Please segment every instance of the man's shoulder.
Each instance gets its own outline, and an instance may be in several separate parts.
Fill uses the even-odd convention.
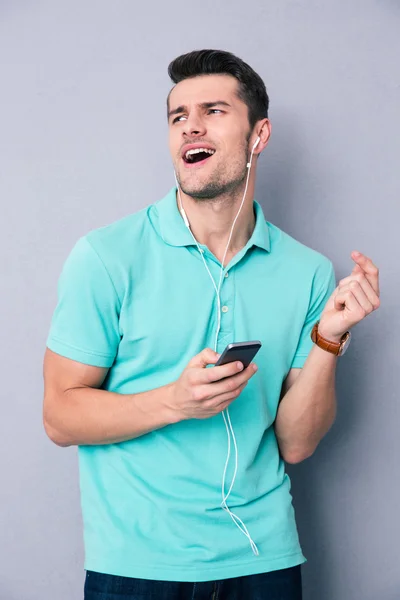
[[[276,256],[277,259],[283,259],[284,263],[293,268],[303,271],[309,271],[314,272],[318,269],[328,270],[332,268],[332,263],[329,258],[319,251],[305,244],[270,222],[267,222],[270,232],[272,251]]]
[[[147,206],[135,212],[123,217],[108,224],[91,230],[84,236],[87,241],[100,256],[109,260],[115,259],[119,260],[126,256],[131,256],[139,251],[143,246],[144,238],[146,238],[147,230],[149,226],[148,212],[150,207]]]

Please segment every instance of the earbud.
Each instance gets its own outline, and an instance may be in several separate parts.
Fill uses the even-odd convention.
[[[250,170],[252,159],[252,157],[255,149],[259,143],[260,141],[260,137],[258,136],[252,148],[250,159],[250,160],[247,164],[247,168],[249,168]]]

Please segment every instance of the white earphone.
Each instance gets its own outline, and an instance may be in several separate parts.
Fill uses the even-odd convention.
[[[252,161],[252,157],[255,149],[259,143],[260,141],[260,137],[257,137],[257,138],[252,148],[250,159],[250,160],[247,164],[247,168],[249,168],[250,169]]]
[[[245,525],[241,519],[230,510],[226,502],[232,490],[236,476],[238,467],[238,452],[236,440],[231,422],[228,407],[222,413],[226,428],[228,437],[228,451],[223,475],[222,486],[222,501],[221,506],[228,513],[235,524],[239,529],[248,539],[254,554],[258,556],[259,552],[255,543],[252,539]],[[221,264],[219,283],[217,287],[213,277],[209,269],[198,243],[191,230],[189,221],[183,207],[180,191],[180,187],[177,180],[176,172],[174,172],[178,192],[179,204],[179,209],[185,224],[192,236],[202,258],[205,267],[212,281],[216,293],[218,308],[218,321],[214,349],[216,352],[221,319],[221,312],[220,291],[225,260],[235,225],[241,211],[246,196],[253,155],[255,149],[260,141],[260,137],[258,136],[252,148],[251,152],[250,159],[246,166],[248,170],[243,198],[238,212],[233,223],[228,241]],[[225,483],[226,473],[230,458],[231,440],[231,433],[235,450],[235,468],[231,484],[226,495],[225,493]]]
[[[181,204],[180,211],[182,216],[186,227],[190,229],[190,225],[186,214],[184,210],[182,205]]]

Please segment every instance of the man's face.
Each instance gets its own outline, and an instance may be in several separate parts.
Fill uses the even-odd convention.
[[[237,97],[238,80],[228,75],[207,75],[185,80],[177,84],[171,92],[169,100],[169,146],[178,181],[184,193],[196,199],[213,199],[222,194],[235,190],[243,181],[247,174],[246,165],[249,157],[248,142],[250,131],[247,105]],[[191,149],[197,150],[201,148],[207,149],[208,153],[199,152],[191,153]]]

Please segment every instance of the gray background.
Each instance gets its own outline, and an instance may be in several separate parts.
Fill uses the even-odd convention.
[[[269,219],[303,242],[327,255],[335,264],[338,279],[348,274],[352,267],[350,252],[356,248],[371,256],[381,269],[382,307],[354,330],[354,343],[338,369],[339,414],[335,426],[312,458],[290,470],[302,544],[309,561],[304,570],[304,600],[392,600],[400,598],[398,493],[399,415],[398,391],[400,322],[398,316],[399,279],[398,204],[399,193],[400,113],[400,3],[393,0],[323,1],[236,0],[137,4],[131,1],[37,2],[2,0],[0,4],[0,118],[1,278],[2,384],[0,522],[0,600],[69,600],[83,598],[83,552],[76,448],[60,449],[47,440],[42,427],[42,361],[47,333],[56,301],[56,284],[63,262],[79,236],[137,210],[162,197],[174,183],[166,138],[165,97],[171,86],[166,71],[169,61],[180,53],[208,46],[234,51],[253,66],[265,80],[271,98],[272,142],[261,158],[256,195]]]

